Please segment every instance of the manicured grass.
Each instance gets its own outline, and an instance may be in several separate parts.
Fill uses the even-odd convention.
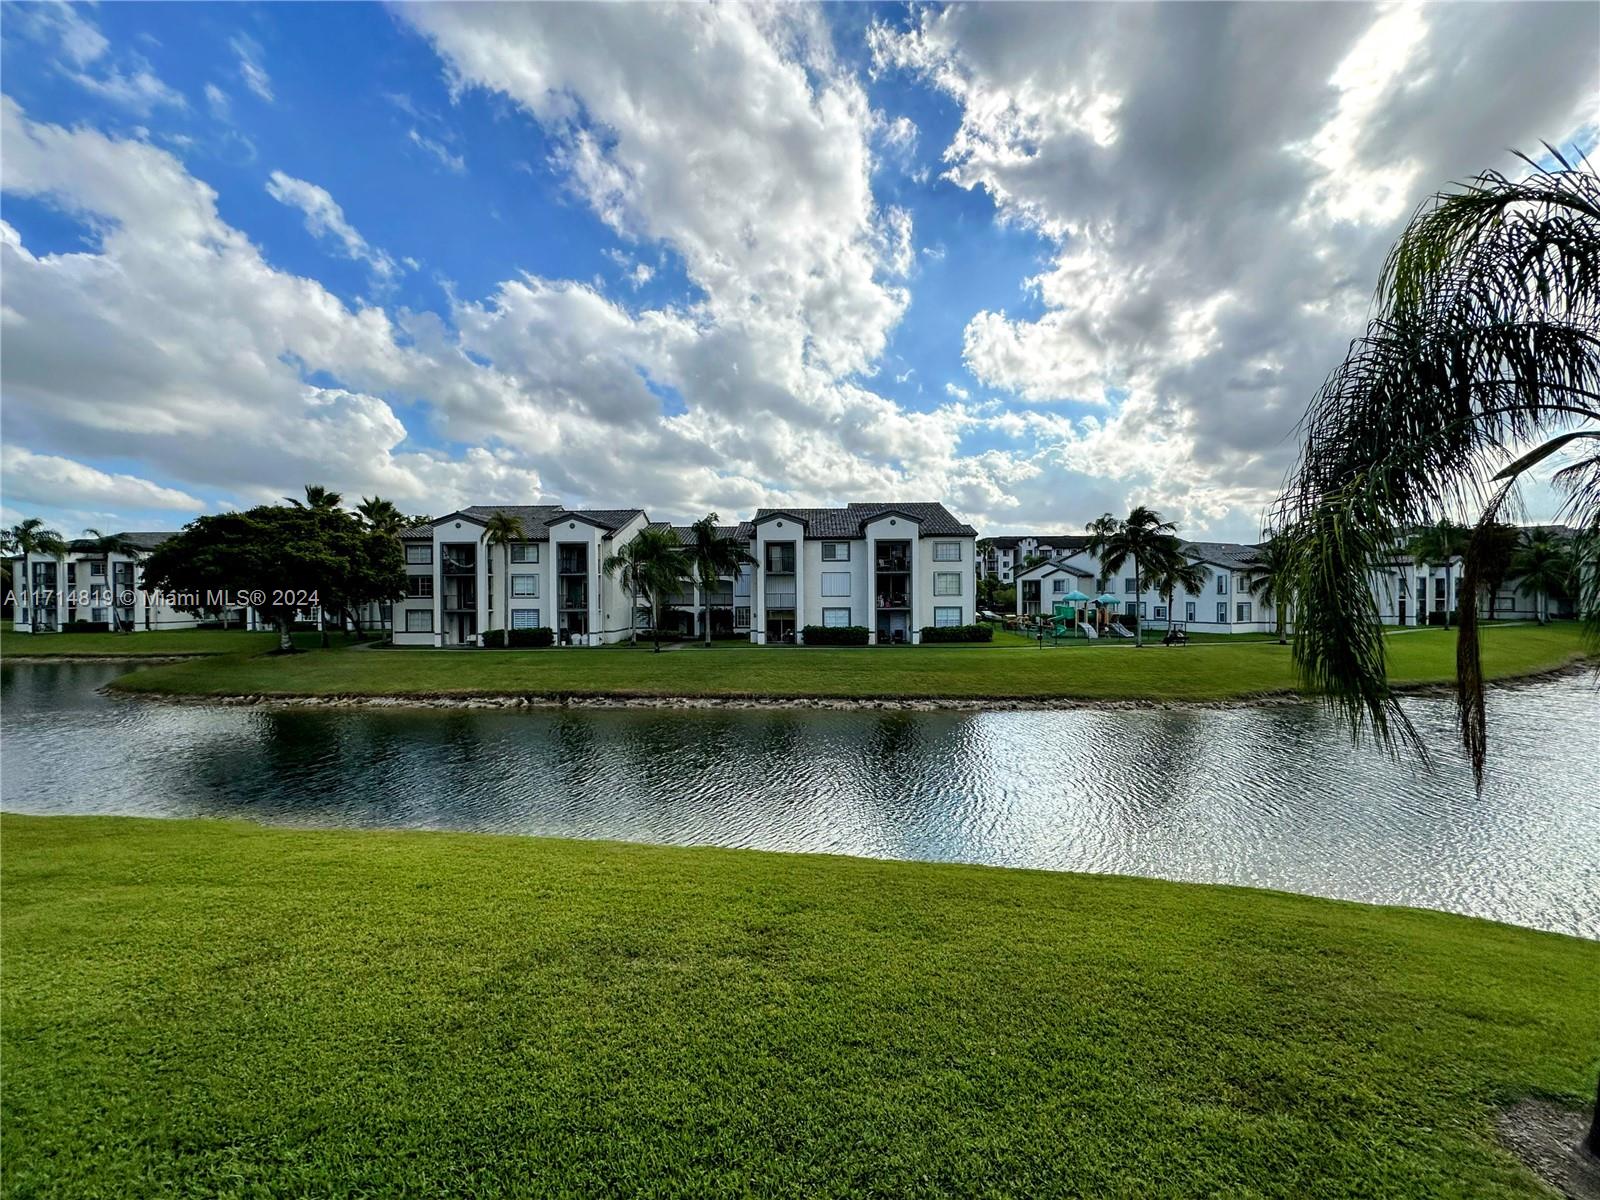
[[[238,630],[176,630],[141,632],[126,634],[98,633],[17,633],[8,629],[0,632],[0,656],[55,657],[139,656],[144,655],[258,653],[272,649],[277,643],[274,633],[255,633]],[[296,635],[303,644],[306,638]],[[317,639],[313,633],[310,645]]]
[[[1101,642],[1039,649],[1031,645],[828,648],[758,647],[736,644],[686,646],[660,654],[564,650],[471,652],[341,651],[277,658],[239,656],[157,667],[123,676],[114,687],[151,694],[401,695],[504,694],[871,697],[875,696],[1207,700],[1282,692],[1296,687],[1288,649],[1273,642],[1239,641],[1172,648]],[[1484,636],[1486,670],[1493,675],[1521,674],[1562,665],[1582,652],[1579,627],[1571,624],[1490,628]],[[1454,632],[1427,629],[1390,638],[1391,677],[1404,684],[1443,682],[1454,677]]]
[[[1538,1196],[1537,1186],[1492,1140],[1494,1106],[1533,1093],[1577,1106],[1591,1094],[1599,1046],[1593,1002],[1600,944],[1423,911],[1375,908],[1238,889],[985,868],[465,835],[286,831],[229,823],[4,816],[4,1192],[17,1197],[453,1195],[1120,1196]]]

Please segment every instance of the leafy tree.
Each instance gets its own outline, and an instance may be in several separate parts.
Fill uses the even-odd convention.
[[[1275,513],[1275,528],[1294,532],[1296,620],[1294,655],[1302,678],[1346,718],[1353,737],[1368,729],[1386,746],[1427,754],[1387,679],[1384,641],[1369,580],[1403,531],[1470,508],[1479,510],[1478,526],[1495,521],[1522,476],[1554,453],[1600,436],[1600,175],[1587,162],[1575,166],[1551,148],[1548,168],[1528,159],[1521,179],[1490,171],[1420,207],[1384,265],[1373,320],[1314,400],[1304,421],[1302,456]],[[1481,786],[1487,750],[1487,719],[1476,615],[1484,542],[1468,542],[1458,636],[1457,697],[1462,738]],[[1566,496],[1562,509],[1588,536],[1600,528],[1600,452],[1579,457],[1553,477]],[[1600,602],[1592,563],[1586,561],[1580,605],[1591,641],[1600,646]],[[1600,1154],[1599,1104],[1586,1146]],[[1507,464],[1504,446],[1532,444],[1534,449]]]
[[[1103,517],[1091,523],[1089,549],[1101,562],[1101,588],[1131,559],[1133,563],[1136,599],[1143,591],[1141,578],[1151,565],[1164,563],[1178,556],[1175,524],[1161,520],[1160,514],[1141,504],[1134,508],[1125,520]],[[1142,647],[1143,622],[1135,620],[1135,647]]]
[[[630,641],[637,644],[636,616],[639,598],[643,594],[650,601],[655,652],[660,652],[660,615],[665,598],[690,580],[688,565],[674,535],[667,528],[645,528],[619,550],[606,558],[602,569],[608,574],[614,574],[631,593],[633,618],[630,623]]]
[[[1549,620],[1549,596],[1567,597],[1574,570],[1573,559],[1567,548],[1548,529],[1527,530],[1511,560],[1510,571],[1517,579],[1519,593],[1535,596],[1537,618],[1542,625]]]
[[[1430,566],[1443,565],[1445,589],[1444,626],[1449,629],[1451,609],[1455,606],[1456,592],[1453,586],[1453,562],[1467,553],[1471,536],[1467,528],[1446,518],[1442,519],[1419,530],[1409,539],[1408,550],[1416,564]]]
[[[1288,542],[1282,537],[1270,539],[1258,547],[1248,573],[1247,589],[1252,598],[1273,608],[1276,619],[1276,627],[1279,644],[1288,645],[1287,628],[1287,616],[1292,599],[1292,556]]]
[[[396,598],[404,592],[403,559],[397,542],[360,525],[352,514],[297,506],[273,506],[202,516],[151,552],[143,564],[146,588],[173,595],[178,608],[197,613],[205,610],[218,593],[257,598],[247,600],[278,631],[280,652],[292,652],[291,626],[301,594],[315,594],[318,603],[339,606],[359,601]]]
[[[520,519],[513,515],[503,512],[496,512],[486,521],[484,537],[486,547],[491,551],[498,547],[508,547],[513,543],[524,541],[526,536]],[[503,627],[510,631],[510,567],[508,550],[504,589],[505,607],[501,610]]]
[[[691,526],[695,541],[686,549],[690,575],[700,588],[704,605],[704,641],[708,647],[712,642],[710,606],[706,598],[716,590],[723,576],[737,576],[744,565],[756,563],[756,559],[740,547],[736,539],[718,534],[718,514],[713,512],[698,520]]]

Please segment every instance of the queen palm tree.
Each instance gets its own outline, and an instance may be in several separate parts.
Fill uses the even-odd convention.
[[[1100,557],[1103,587],[1131,558],[1133,564],[1135,602],[1142,593],[1141,569],[1178,557],[1176,526],[1145,505],[1134,507],[1125,521],[1112,518],[1115,527],[1107,527],[1103,516],[1091,526],[1090,552]],[[1135,647],[1142,647],[1143,621],[1135,619]]]
[[[1294,654],[1301,676],[1345,717],[1353,737],[1369,729],[1386,747],[1427,755],[1387,679],[1384,643],[1370,578],[1403,531],[1471,508],[1479,511],[1478,528],[1496,520],[1522,476],[1554,453],[1600,439],[1600,175],[1586,161],[1575,165],[1549,146],[1548,166],[1523,157],[1528,170],[1515,180],[1493,170],[1421,206],[1389,256],[1380,279],[1374,318],[1315,398],[1304,420],[1302,455],[1274,515],[1276,529],[1294,531],[1296,623]],[[1487,753],[1487,724],[1476,615],[1484,545],[1476,536],[1467,545],[1458,634],[1457,694],[1461,733],[1480,787]],[[1583,529],[1579,605],[1592,645],[1600,641],[1600,452],[1580,456],[1553,477],[1565,496],[1561,514]],[[1585,1146],[1600,1156],[1599,1103]],[[1508,445],[1534,447],[1508,463]]]
[[[1181,544],[1174,536],[1170,545],[1162,545],[1155,551],[1147,569],[1149,586],[1166,600],[1169,630],[1172,623],[1173,598],[1179,588],[1193,594],[1201,594],[1211,577],[1211,570],[1203,564],[1192,560],[1182,553]]]
[[[1089,522],[1085,528],[1090,538],[1087,544],[1087,551],[1098,559],[1102,557],[1107,540],[1116,532],[1122,522],[1112,514],[1108,512]],[[1103,572],[1097,579],[1097,591],[1104,593],[1109,582],[1108,576]]]
[[[526,536],[519,518],[502,510],[493,514],[485,523],[484,536],[485,545],[491,551],[498,547],[509,547],[512,543],[524,541]],[[505,603],[502,613],[503,628],[506,632],[506,645],[510,646],[510,562],[508,549],[507,556],[507,569],[505,573],[504,595]]]
[[[100,557],[104,566],[104,574],[111,601],[107,606],[112,630],[117,627],[115,583],[111,558],[113,554],[136,555],[138,548],[120,534],[106,534],[95,528],[85,528],[83,532],[90,552]],[[224,627],[226,627],[226,615],[224,611]]]
[[[1292,599],[1292,557],[1288,542],[1282,538],[1271,538],[1257,547],[1247,574],[1247,592],[1253,599],[1274,609],[1278,641],[1280,645],[1288,645],[1287,616]]]
[[[392,502],[378,496],[370,498],[362,497],[362,503],[355,510],[367,523],[373,529],[395,536],[408,525],[406,519]]]
[[[1510,573],[1516,552],[1521,543],[1521,531],[1514,526],[1498,521],[1491,521],[1478,526],[1470,535],[1480,543],[1475,554],[1481,569],[1481,579],[1488,603],[1488,619],[1492,621],[1496,618],[1496,606],[1499,590]]]
[[[1525,532],[1521,543],[1511,560],[1510,572],[1517,580],[1519,594],[1530,594],[1535,597],[1537,619],[1542,624],[1549,620],[1549,595],[1566,596],[1573,573],[1573,560],[1567,549],[1546,529],[1533,529]]]
[[[614,574],[631,593],[633,618],[630,622],[630,642],[637,644],[636,618],[639,596],[645,595],[650,602],[655,652],[660,652],[660,615],[665,598],[689,581],[688,563],[670,529],[658,527],[647,527],[634,536],[625,546],[605,559],[602,569],[608,574]]]
[[[734,538],[724,536],[718,532],[718,514],[714,512],[694,522],[691,528],[694,539],[687,552],[689,567],[692,577],[701,589],[704,612],[704,644],[709,647],[712,641],[710,604],[706,597],[716,590],[723,576],[736,576],[745,564],[755,564],[757,560],[743,549]]]
[[[22,520],[3,533],[4,551],[8,556],[42,554],[59,559],[67,550],[66,542],[59,532],[47,527],[41,518],[33,517]],[[37,603],[39,598],[34,592],[32,573],[25,560],[23,587],[28,600],[29,616],[35,630],[38,624]]]
[[[1452,577],[1454,560],[1466,554],[1471,535],[1467,528],[1447,518],[1442,519],[1417,531],[1409,540],[1408,549],[1415,563],[1429,566],[1442,565],[1444,570],[1445,602],[1443,613],[1445,629],[1450,627],[1450,616],[1456,596]]]
[[[338,508],[342,502],[342,495],[321,485],[309,484],[304,486],[305,503],[292,497],[284,497],[294,506],[320,511],[330,511]]]

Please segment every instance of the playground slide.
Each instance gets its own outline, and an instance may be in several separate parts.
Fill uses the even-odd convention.
[[[1085,635],[1089,639],[1093,640],[1098,639],[1099,635],[1093,626],[1086,622],[1080,621],[1077,626]]]
[[[1130,631],[1118,623],[1112,621],[1108,627],[1117,636],[1128,639],[1132,639],[1135,635]]]

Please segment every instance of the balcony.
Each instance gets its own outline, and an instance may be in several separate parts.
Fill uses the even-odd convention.
[[[875,606],[879,611],[907,609],[910,607],[907,593],[899,592],[886,592],[878,594]]]
[[[575,584],[564,584],[558,588],[558,608],[562,610],[587,610],[588,606],[587,586],[580,581]]]
[[[888,574],[907,573],[911,570],[910,558],[908,554],[879,555],[875,561],[875,571],[880,574]]]
[[[586,575],[588,569],[586,548],[582,547],[559,548],[557,563],[557,573],[561,575]]]
[[[475,574],[475,566],[474,555],[446,551],[441,557],[441,570],[443,575],[452,576],[471,575]]]
[[[795,608],[797,592],[793,590],[776,591],[769,588],[765,592],[765,605],[768,610],[791,610]]]

